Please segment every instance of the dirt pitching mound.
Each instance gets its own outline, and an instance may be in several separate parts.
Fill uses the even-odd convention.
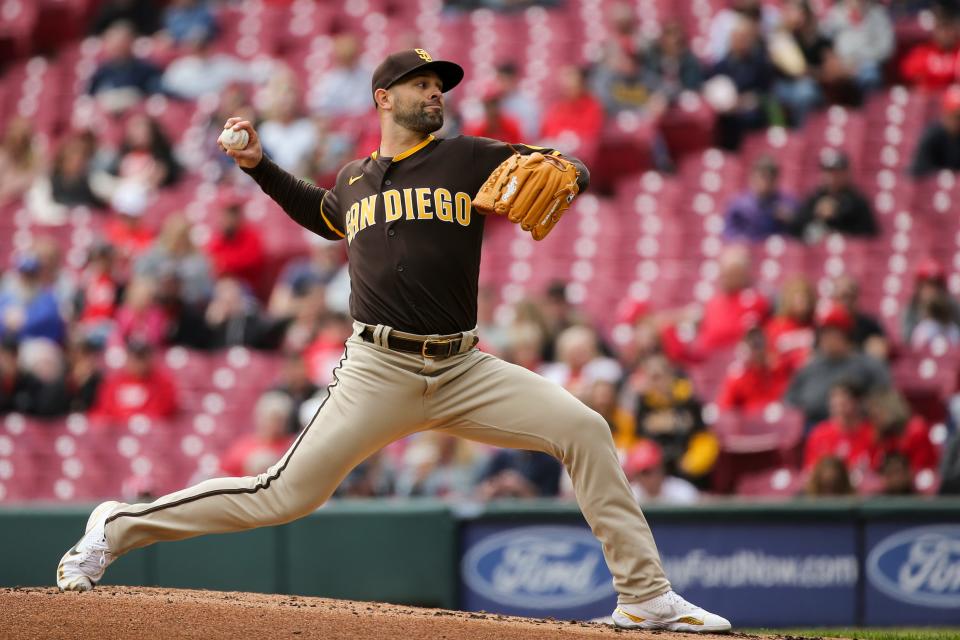
[[[354,640],[362,639],[531,640],[566,638],[644,638],[666,640],[673,638],[758,638],[742,634],[709,635],[705,636],[660,632],[621,631],[604,624],[533,619],[402,606],[296,596],[152,588],[103,586],[87,593],[63,593],[51,588],[26,588],[0,589],[0,637],[17,639],[86,638],[101,640],[105,638],[150,639],[316,638]]]

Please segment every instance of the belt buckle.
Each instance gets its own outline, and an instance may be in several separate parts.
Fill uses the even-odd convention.
[[[422,357],[432,359],[445,358],[451,355],[449,353],[443,356],[437,356],[428,354],[427,351],[428,345],[433,344],[450,344],[459,338],[442,338],[438,339],[426,340],[422,343],[421,352]]]

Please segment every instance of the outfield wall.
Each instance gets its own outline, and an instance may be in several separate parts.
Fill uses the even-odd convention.
[[[451,506],[438,501],[336,501],[307,518],[286,526],[158,545],[126,555],[112,566],[104,583],[287,593],[577,619],[608,615],[616,601],[600,548],[573,505],[533,501]],[[732,619],[738,626],[841,625],[960,625],[960,500],[912,500],[764,503],[720,503],[692,508],[649,507],[646,512],[674,587],[687,597]],[[0,586],[51,585],[57,560],[82,529],[89,507],[0,507],[0,544],[9,551],[0,558]]]

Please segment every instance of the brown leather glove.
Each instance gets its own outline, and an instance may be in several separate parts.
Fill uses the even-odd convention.
[[[552,230],[579,191],[577,180],[579,173],[574,164],[560,157],[535,152],[529,155],[514,154],[498,166],[490,175],[473,200],[474,207],[483,214],[494,213],[507,216],[510,221],[521,225],[524,230],[529,231],[535,240],[541,240]]]

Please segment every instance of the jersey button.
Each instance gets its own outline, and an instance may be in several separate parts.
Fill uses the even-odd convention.
[[[384,184],[388,186],[392,185],[392,181],[388,179],[387,181],[386,179]]]
[[[396,231],[393,229],[389,229],[388,232],[388,236],[393,237],[397,236],[396,235]]]
[[[397,266],[397,270],[398,272],[402,272],[404,271],[404,267],[402,264]]]

